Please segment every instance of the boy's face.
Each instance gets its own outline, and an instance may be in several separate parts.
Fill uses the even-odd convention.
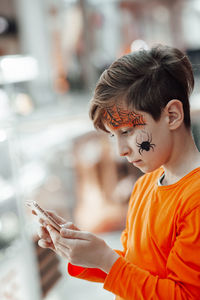
[[[106,128],[116,140],[120,156],[125,156],[128,161],[145,173],[150,172],[169,162],[172,146],[172,140],[170,137],[170,131],[167,125],[167,119],[165,114],[163,112],[159,121],[155,121],[149,113],[131,111],[121,106],[114,105],[107,109],[104,114],[105,126]]]

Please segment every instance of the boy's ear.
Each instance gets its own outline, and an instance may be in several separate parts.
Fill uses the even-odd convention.
[[[184,119],[184,115],[183,106],[181,101],[176,99],[171,99],[167,104],[164,110],[168,118],[167,118],[169,129],[174,130],[178,128],[182,125]]]

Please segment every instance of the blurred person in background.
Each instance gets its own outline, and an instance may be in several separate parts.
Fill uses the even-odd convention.
[[[175,299],[179,300],[188,299],[200,299],[200,156],[192,137],[190,119],[189,97],[193,89],[194,83],[192,68],[187,56],[179,50],[175,48],[160,45],[148,50],[142,50],[122,56],[104,71],[97,84],[90,108],[90,115],[95,127],[112,135],[116,140],[119,154],[146,174],[139,178],[134,186],[130,200],[126,227],[122,234],[123,251],[113,250],[99,237],[91,233],[82,231],[73,224],[67,222],[51,211],[51,216],[64,227],[59,232],[41,220],[42,225],[39,233],[40,237],[39,244],[42,248],[48,247],[69,261],[68,268],[69,274],[78,278],[103,283],[105,289],[115,294],[117,299],[137,300],[158,299],[163,300]]]

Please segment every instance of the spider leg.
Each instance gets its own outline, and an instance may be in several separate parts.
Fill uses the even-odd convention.
[[[154,149],[152,150],[154,151],[155,144],[150,144],[150,148]]]
[[[143,149],[141,147],[139,150],[139,154],[142,155]]]
[[[140,143],[136,142],[137,147],[140,147],[142,145]]]

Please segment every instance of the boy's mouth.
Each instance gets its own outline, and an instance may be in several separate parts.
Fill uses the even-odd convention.
[[[141,162],[143,161],[140,159],[138,160],[137,160],[130,162],[134,165],[137,165]]]

